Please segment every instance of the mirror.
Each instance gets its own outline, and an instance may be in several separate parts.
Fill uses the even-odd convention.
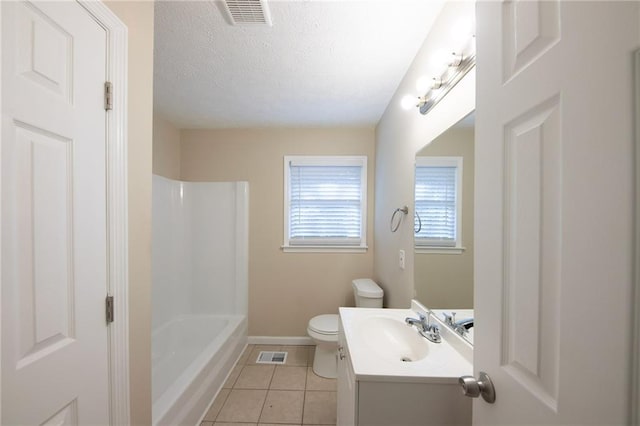
[[[475,114],[472,112],[428,144],[416,154],[415,193],[415,231],[414,289],[415,299],[430,309],[442,320],[471,343],[473,342],[473,282],[474,170],[474,134]]]

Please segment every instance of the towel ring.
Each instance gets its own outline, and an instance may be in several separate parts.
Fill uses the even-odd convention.
[[[415,220],[414,223],[414,233],[417,234],[421,231],[422,228],[422,224],[420,216],[417,211],[414,212],[414,216],[418,221],[418,225],[417,230],[415,226]]]
[[[395,210],[392,215],[390,222],[390,228],[392,233],[395,233],[398,229],[402,221],[402,216],[399,216],[400,218],[394,226],[394,223],[396,215],[400,212],[404,214],[408,214],[408,206],[403,206],[405,207],[395,209]]]

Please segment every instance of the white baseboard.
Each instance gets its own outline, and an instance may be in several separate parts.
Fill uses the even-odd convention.
[[[248,336],[247,344],[274,345],[314,345],[313,341],[310,337],[306,336]]]

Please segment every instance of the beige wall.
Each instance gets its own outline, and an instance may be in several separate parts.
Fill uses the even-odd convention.
[[[415,253],[414,268],[415,298],[430,308],[442,309],[447,308],[473,308],[473,262],[474,256],[473,245],[474,177],[474,128],[451,128],[417,153],[418,156],[457,156],[463,158],[462,194],[462,246],[466,249],[460,254]]]
[[[153,119],[153,173],[159,175],[176,180],[180,180],[180,130],[165,118],[156,112],[154,112]]]
[[[250,195],[249,263],[249,336],[305,336],[308,320],[317,314],[336,313],[339,306],[353,306],[351,279],[372,276],[373,248],[373,222],[374,132],[373,128],[355,129],[258,129],[216,130],[181,130],[181,161],[182,179],[186,181],[249,181]],[[366,253],[283,253],[281,249],[283,242],[283,159],[284,155],[366,155],[368,159],[368,216],[367,237],[369,249]]]
[[[415,82],[425,71],[425,66],[430,63],[431,56],[437,51],[450,48],[451,29],[461,18],[473,16],[475,11],[474,2],[447,2],[427,38],[421,47],[376,128],[375,229],[374,278],[383,286],[387,306],[395,308],[408,308],[414,291],[413,278],[414,265],[413,242],[413,208],[410,209],[409,219],[404,221],[396,233],[390,233],[389,222],[391,215],[396,208],[406,205],[413,206],[414,193],[414,156],[421,148],[475,108],[475,69],[459,82],[446,97],[424,117],[415,108],[407,112],[400,107],[400,100],[406,94],[415,93]],[[398,250],[404,250],[406,254],[405,270],[398,267]]]
[[[131,425],[151,425],[151,314],[150,309],[151,291],[151,255],[150,251],[151,235],[151,194],[153,71],[153,30],[154,2],[114,2],[106,3],[112,10],[128,27],[128,181],[129,273],[129,291],[130,396]]]

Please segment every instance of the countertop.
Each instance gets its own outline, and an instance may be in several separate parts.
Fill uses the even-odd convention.
[[[366,381],[381,381],[431,383],[457,383],[460,376],[473,374],[473,367],[468,353],[464,355],[456,348],[458,341],[450,342],[444,334],[441,343],[433,343],[420,336],[429,346],[427,356],[420,360],[409,362],[382,357],[372,349],[361,335],[356,331],[361,323],[369,318],[378,317],[384,317],[394,319],[403,322],[406,317],[418,317],[413,309],[361,308],[346,308],[339,308],[341,328],[343,328],[354,372],[357,380]]]

